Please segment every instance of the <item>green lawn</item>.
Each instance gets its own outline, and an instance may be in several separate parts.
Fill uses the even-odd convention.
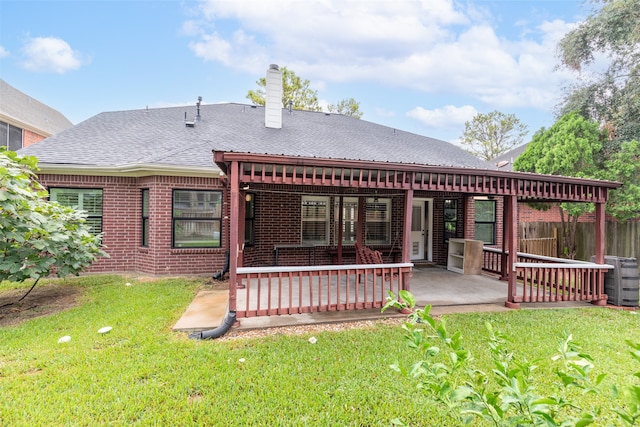
[[[65,281],[70,285],[85,288],[82,304],[65,312],[28,321],[18,326],[0,328],[0,426],[110,425],[230,425],[385,426],[396,417],[411,425],[433,426],[450,424],[416,388],[415,382],[392,371],[388,366],[397,361],[406,367],[419,356],[406,347],[401,327],[380,325],[374,329],[316,333],[317,344],[310,344],[308,335],[292,336],[276,335],[261,339],[239,339],[227,341],[192,341],[185,334],[172,332],[171,328],[202,284],[196,280],[165,279],[151,282],[139,282],[115,276],[89,276]],[[577,310],[512,311],[504,313],[447,315],[449,330],[461,330],[478,363],[488,370],[489,355],[485,343],[484,322],[488,320],[512,339],[514,348],[531,359],[542,358],[540,373],[542,387],[550,387],[553,380],[548,363],[564,330],[570,330],[586,352],[594,356],[597,372],[608,372],[608,382],[629,383],[633,372],[640,370],[628,354],[624,338],[640,341],[640,318],[632,313],[598,308]],[[96,333],[102,326],[112,326],[111,332],[103,335]],[[72,336],[70,342],[59,344],[58,339],[66,335]],[[578,397],[588,404],[593,397]],[[0,291],[12,287],[4,283]]]

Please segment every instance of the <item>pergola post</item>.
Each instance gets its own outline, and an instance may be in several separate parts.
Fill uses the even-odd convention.
[[[598,264],[603,264],[605,255],[605,203],[599,202],[595,204],[595,212],[596,216],[595,220],[595,262]]]
[[[239,251],[237,262],[237,267],[243,267],[244,257],[245,228],[246,206],[247,198],[248,194],[244,191],[240,191],[238,201],[238,211],[239,209],[237,225],[238,223],[238,245]]]
[[[344,218],[343,207],[343,197],[341,196],[337,196],[339,201],[338,206],[338,214],[337,247],[337,264],[342,265],[343,240],[343,222]]]
[[[597,202],[595,205],[595,212],[596,216],[595,221],[595,260],[596,264],[604,264],[605,256],[605,203],[601,202]],[[594,293],[599,296],[605,296],[604,281],[604,272],[600,270],[597,274],[595,286],[597,286],[597,291]],[[607,299],[606,298],[602,299],[591,300],[592,304],[603,306],[607,304]]]
[[[366,217],[366,211],[365,213],[366,205],[366,200],[364,196],[360,195],[358,197],[358,216],[356,226],[357,224],[356,235],[356,241],[359,244],[364,246],[365,240],[365,234],[363,225],[365,221]]]
[[[514,195],[505,197],[506,210],[507,216],[507,222],[509,233],[507,237],[507,249],[509,253],[506,264],[508,277],[508,295],[505,304],[506,307],[515,309],[520,308],[520,304],[515,302],[517,282],[517,276],[514,265],[517,261],[518,240],[517,237],[517,196]]]
[[[230,196],[229,233],[230,237],[229,251],[229,311],[236,311],[237,277],[237,273],[239,250],[239,214],[240,210],[239,206],[240,202],[239,179],[239,165],[237,161],[232,161],[230,167],[230,174],[229,178],[230,184]]]
[[[509,198],[504,196],[503,201],[503,216],[502,243],[501,247],[502,251],[500,255],[501,258],[500,263],[500,271],[501,269],[500,280],[504,281],[508,280],[509,273],[507,265],[508,261],[507,250],[508,252],[508,244],[509,234],[512,226],[509,222],[510,218],[508,213],[509,207]]]
[[[409,263],[411,258],[411,233],[414,190],[410,189],[405,192],[405,214],[403,232],[402,259],[402,263]],[[410,273],[408,272],[403,273],[403,282],[405,290],[410,290]]]

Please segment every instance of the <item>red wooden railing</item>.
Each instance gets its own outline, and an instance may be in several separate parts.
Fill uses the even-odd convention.
[[[237,283],[240,285],[236,292],[237,318],[288,314],[373,308],[381,308],[385,303],[389,290],[397,295],[399,290],[406,289],[405,284],[406,278],[411,271],[413,264],[409,263],[398,264],[305,266],[301,267],[249,267],[237,269]]]
[[[508,297],[508,301],[513,303],[528,302],[588,301],[600,304],[606,303],[607,296],[604,292],[604,273],[613,266],[610,265],[542,256],[518,252],[514,266],[517,282],[517,286]],[[501,250],[484,246],[483,270],[498,274],[502,273],[502,263],[505,259]],[[507,277],[511,272],[506,272]]]

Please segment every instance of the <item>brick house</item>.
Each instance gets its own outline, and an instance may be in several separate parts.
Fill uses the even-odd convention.
[[[14,151],[27,147],[70,127],[74,126],[65,116],[58,111],[38,101],[9,85],[4,80],[0,79],[0,147],[5,147],[10,150]]]
[[[281,71],[274,65],[267,72],[266,107],[232,103],[165,108],[101,113],[34,146],[23,149],[19,153],[39,157],[39,181],[48,188],[52,199],[85,209],[96,232],[101,232],[111,258],[98,260],[91,268],[92,272],[137,272],[155,275],[176,274],[210,274],[221,269],[229,250],[231,310],[235,310],[236,287],[244,269],[310,267],[315,272],[329,270],[322,267],[356,263],[355,242],[380,251],[386,263],[406,266],[397,271],[408,288],[408,263],[429,262],[446,266],[449,238],[480,239],[488,245],[514,252],[517,200],[571,200],[596,203],[598,218],[602,220],[608,189],[616,187],[616,183],[501,171],[447,142],[340,115],[281,108]],[[510,271],[508,262],[502,262],[502,271]]]

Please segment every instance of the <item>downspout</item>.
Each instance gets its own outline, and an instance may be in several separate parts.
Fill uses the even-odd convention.
[[[239,231],[238,217],[239,215],[239,166],[237,161],[232,161],[230,167],[229,181],[230,185],[230,237],[229,250],[230,254],[229,261],[229,306],[227,314],[222,324],[213,330],[191,333],[188,338],[195,339],[213,339],[218,338],[228,332],[231,327],[236,323],[236,301],[237,279],[237,272],[239,249],[238,245]]]
[[[215,339],[220,337],[227,333],[236,322],[236,311],[228,311],[228,312],[222,324],[216,328],[211,330],[191,333],[189,336],[190,339],[196,339],[200,340],[207,339]]]

